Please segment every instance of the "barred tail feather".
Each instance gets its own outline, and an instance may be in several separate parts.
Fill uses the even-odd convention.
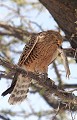
[[[14,104],[22,102],[25,98],[26,98],[27,94],[31,81],[31,79],[22,75],[21,73],[18,77],[18,79],[14,88],[8,101],[10,104]]]

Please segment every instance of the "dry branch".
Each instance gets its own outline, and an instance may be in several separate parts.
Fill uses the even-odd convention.
[[[22,39],[26,36],[29,37],[35,33],[31,33],[27,31],[20,28],[15,27],[11,25],[6,24],[8,23],[0,22],[0,28],[3,28],[4,30],[5,31],[0,30],[0,35],[4,36],[5,35],[16,37],[16,38],[20,39],[24,40]]]
[[[36,33],[31,33],[27,31],[20,28],[15,27],[11,25],[9,25],[5,23],[1,22],[3,23],[0,23],[0,28],[3,28],[4,30],[5,31],[1,30],[0,31],[0,35],[3,36],[12,36],[17,38],[21,40],[22,42],[25,38],[26,37],[30,37],[35,34],[38,34]],[[77,54],[75,49],[71,48],[66,48],[68,49],[64,49],[66,53],[67,56],[69,57],[73,57],[74,59],[74,56],[76,60],[77,58]],[[75,54],[76,52],[76,56]]]
[[[33,79],[37,81],[39,85],[40,85],[46,90],[44,91],[52,94],[54,93],[57,97],[58,95],[59,100],[60,98],[62,102],[65,103],[70,104],[70,107],[73,103],[73,106],[77,105],[77,97],[71,93],[66,92],[64,89],[60,88],[58,87],[60,86],[54,85],[56,84],[52,81],[54,80],[52,80],[49,78],[48,77],[45,81],[44,77],[40,77],[40,76],[35,74],[31,72],[26,71],[20,68],[19,66],[11,64],[11,63],[5,60],[0,58],[0,65],[1,65],[8,68],[11,72],[12,70],[13,76],[15,72],[17,72],[26,76],[28,76],[28,77]]]
[[[72,47],[72,48],[77,49],[77,0],[39,0],[49,12],[53,17],[54,19],[57,23],[60,28],[61,29],[62,29],[65,34],[65,35],[67,39],[70,43]],[[77,61],[77,56],[76,58],[76,63]]]
[[[76,29],[77,14],[76,9],[77,11],[77,0],[53,0],[55,1],[51,0],[39,0],[47,9],[53,17],[58,24],[61,29],[65,32],[65,34],[69,36],[70,39],[70,35],[75,34],[77,32]]]
[[[30,91],[30,93],[35,94],[33,93],[39,92],[39,93],[47,103],[48,104],[53,108],[55,109],[59,108],[61,111],[61,109],[64,110],[69,110],[69,104],[65,105],[67,104],[55,98],[55,96],[51,95],[53,94],[48,92],[50,91],[44,91],[44,88],[40,88],[40,86],[36,84],[33,84],[32,82],[32,86],[36,89],[34,91]],[[74,106],[72,103],[70,106],[70,110],[75,111],[77,110],[77,106]]]
[[[0,115],[1,120],[10,120],[10,118],[3,116],[5,115]]]

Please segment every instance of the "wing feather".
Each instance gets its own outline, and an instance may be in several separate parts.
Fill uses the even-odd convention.
[[[30,42],[26,45],[25,46],[23,50],[23,52],[20,57],[18,64],[20,66],[22,66],[28,58],[32,51],[36,45],[38,41],[38,37],[34,35],[33,37],[32,35]]]

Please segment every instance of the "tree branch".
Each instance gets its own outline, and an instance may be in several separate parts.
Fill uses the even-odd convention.
[[[8,36],[12,36],[17,38],[23,41],[24,38],[26,37],[30,37],[35,34],[38,34],[36,33],[31,33],[22,29],[14,27],[14,26],[9,25],[5,23],[0,23],[0,27],[4,29],[5,29],[5,31],[1,31],[0,29],[0,35],[2,36],[7,35]],[[65,50],[67,56],[69,57],[73,57],[74,59],[74,55],[76,60],[77,58],[77,54],[75,55],[76,50],[72,48],[63,49]]]
[[[7,116],[7,118],[2,115],[0,115],[1,120],[10,120]]]
[[[10,62],[0,58],[0,65],[1,65],[8,68],[10,70],[15,73],[16,72],[17,72],[31,78],[37,81],[39,85],[41,85],[45,90],[46,91],[47,91],[52,94],[55,93],[55,95],[59,97],[64,103],[68,103],[69,105],[69,102],[71,106],[71,104],[76,105],[77,103],[77,97],[71,93],[66,92],[65,90],[60,87],[60,88],[56,85],[54,84],[56,83],[52,82],[54,81],[48,78],[46,80],[38,75],[35,74],[31,72],[26,71],[20,68],[19,66],[11,64]]]
[[[63,84],[62,86],[64,89],[69,88],[77,88],[77,84]]]
[[[72,0],[74,1],[70,0],[53,0],[55,1],[51,0],[39,0],[47,9],[53,17],[58,24],[59,26],[65,33],[66,34],[70,37],[70,35],[74,34],[75,32],[76,34],[76,28],[75,30],[76,26],[76,23],[75,23],[77,20],[77,15],[76,17],[77,13],[77,10],[76,12],[77,6],[77,0]],[[69,27],[68,25],[69,23]]]
[[[59,72],[56,64],[54,60],[53,65],[54,69],[57,76],[58,81],[59,83],[59,87],[62,83],[62,81],[61,76]]]
[[[16,37],[16,38],[20,39],[24,40],[22,39],[26,36],[29,37],[35,33],[31,33],[27,31],[20,28],[17,28],[13,26],[7,24],[3,22],[1,23],[0,21],[0,27],[4,29],[5,29],[5,31],[1,31],[0,29],[0,35],[4,36],[5,35]]]
[[[55,98],[55,96],[51,96],[53,95],[47,91],[44,91],[44,88],[42,88],[38,85],[36,84],[38,83],[32,83],[32,87],[36,90],[35,91],[29,93],[32,93],[39,92],[39,93],[43,98],[52,108],[57,109],[58,108],[64,110],[69,110],[69,104],[65,105],[67,104]],[[72,111],[76,111],[77,110],[77,106],[73,106],[73,103],[72,105],[71,103],[70,108]]]
[[[57,23],[60,28],[62,29],[65,34],[66,37],[70,43],[72,47],[72,48],[77,49],[77,0],[53,0],[55,1],[51,0],[39,0],[46,8],[53,17]],[[76,58],[76,63],[77,61],[77,56]]]

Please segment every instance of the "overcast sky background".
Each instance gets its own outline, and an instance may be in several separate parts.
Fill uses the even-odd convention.
[[[14,111],[19,111],[24,110],[29,112],[30,111],[31,113],[30,105],[30,103],[35,110],[36,111],[40,111],[40,109],[42,110],[46,110],[53,109],[49,107],[43,99],[43,97],[42,99],[38,93],[35,94],[28,94],[27,100],[26,100],[20,104],[18,105],[14,105],[16,106],[9,105],[8,101],[9,95],[8,95],[4,97],[0,97],[0,110],[5,109],[12,109]],[[42,27],[44,30],[48,30],[51,29],[56,30],[57,23],[56,25],[56,23],[52,17],[47,10],[44,10],[44,12],[41,12],[38,16],[38,10],[34,9],[36,10],[34,10],[27,12],[23,13],[25,14],[31,18],[28,18],[32,21],[36,22],[40,25],[42,25]],[[74,61],[73,64],[68,65],[70,66],[71,73],[70,78],[71,79],[67,79],[65,76],[65,70],[63,65],[58,65],[58,69],[64,71],[64,73],[62,73],[62,79],[67,83],[77,83],[77,63],[76,65]],[[9,11],[2,7],[0,7],[0,21],[6,21],[5,18],[8,12]],[[9,87],[8,86],[8,85],[5,79],[1,79],[0,82],[0,94]],[[56,81],[56,76],[53,68],[51,64],[49,67],[48,73],[49,77]],[[10,1],[11,0],[4,0],[3,2],[4,4],[12,7],[12,5]],[[16,45],[13,47],[17,50],[18,50],[20,46],[21,51],[22,50],[24,46],[22,43],[19,47]],[[37,117],[33,116],[30,116],[32,117],[25,119],[28,120],[38,120]],[[16,25],[19,25],[19,19],[14,19]],[[15,62],[16,64],[19,58],[19,55],[18,55],[16,56],[15,57]],[[33,25],[36,32],[37,32],[41,31],[34,25]],[[63,47],[67,47],[70,45],[65,43],[64,42]],[[11,118],[11,120],[16,120],[19,118],[17,117],[15,118]],[[41,120],[48,120],[43,117],[42,118]],[[20,119],[21,120],[23,120],[22,116]],[[3,68],[1,67],[0,67],[1,70]],[[35,0],[30,0],[33,1]],[[30,7],[29,5],[28,8]],[[21,11],[23,12],[23,10]],[[6,40],[8,40],[7,38]],[[75,93],[77,93],[76,91]],[[69,59],[70,61],[70,58]],[[61,71],[60,72],[61,74]],[[56,83],[57,85],[57,82]]]

